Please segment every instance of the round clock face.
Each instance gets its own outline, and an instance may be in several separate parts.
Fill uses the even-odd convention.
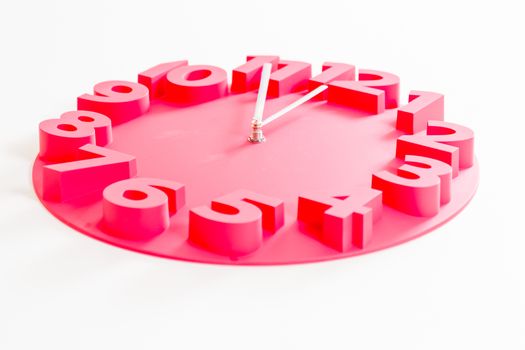
[[[183,62],[173,66],[160,65],[142,74],[139,83],[107,82],[95,86],[95,94],[79,96],[79,110],[42,123],[40,127],[41,151],[35,162],[33,175],[36,192],[46,208],[66,224],[96,239],[138,252],[175,259],[224,264],[281,264],[319,261],[363,254],[396,245],[426,233],[452,218],[469,202],[477,187],[478,167],[472,160],[468,165],[473,137],[462,127],[442,121],[442,99],[417,97],[405,106],[398,106],[398,93],[383,83],[391,75],[368,71],[353,78],[353,66],[347,65],[347,74],[313,78],[299,69],[283,74],[293,64],[275,59],[254,59],[233,72],[233,84],[227,87],[224,70],[210,66],[192,66]],[[272,63],[268,94],[263,106],[266,118],[291,105],[320,84],[326,84],[327,90],[262,127],[266,142],[249,143],[263,62]],[[402,123],[408,112],[412,117],[409,130]]]

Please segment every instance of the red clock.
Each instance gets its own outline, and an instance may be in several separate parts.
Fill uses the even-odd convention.
[[[232,72],[230,85],[226,70],[211,65],[191,65],[186,61],[164,63],[140,73],[137,82],[109,81],[95,85],[93,94],[78,96],[78,109],[40,123],[40,152],[34,163],[33,176],[35,190],[45,207],[64,223],[89,236],[126,249],[168,258],[220,264],[283,264],[308,262],[354,256],[394,246],[428,232],[449,220],[465,207],[474,194],[478,183],[478,168],[474,156],[474,134],[469,128],[444,120],[444,97],[439,92],[411,91],[407,104],[400,104],[398,76],[374,70],[357,70],[352,64],[326,62],[321,74],[312,77],[310,63],[282,60],[275,56],[254,56]]]

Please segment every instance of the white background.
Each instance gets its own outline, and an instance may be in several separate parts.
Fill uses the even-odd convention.
[[[523,34],[525,30],[521,1],[473,2],[333,1],[304,2],[268,1],[117,1],[2,1],[0,8],[1,65],[0,214],[0,349],[350,349],[525,349],[525,258],[523,141],[525,130],[523,110],[524,74]],[[75,108],[75,98],[100,81],[115,79],[135,80],[139,71],[168,60],[189,59],[192,64],[214,64],[229,70],[242,63],[246,54],[265,54],[312,62],[317,73],[323,61],[349,62],[360,67],[390,71],[401,76],[403,104],[410,89],[437,91],[446,94],[446,119],[471,127],[476,133],[476,152],[481,168],[480,188],[470,205],[456,218],[433,233],[398,247],[358,258],[306,265],[262,268],[214,266],[166,260],[121,250],[84,236],[63,225],[43,208],[31,189],[30,168],[37,149],[37,122]]]

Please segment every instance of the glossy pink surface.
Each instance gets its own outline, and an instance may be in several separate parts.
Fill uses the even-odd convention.
[[[417,237],[444,223],[458,213],[474,195],[478,181],[478,164],[459,170],[457,177],[451,180],[450,201],[440,206],[437,214],[431,217],[410,216],[383,204],[381,218],[373,223],[372,233],[367,236],[363,248],[352,246],[342,251],[324,243],[322,237],[322,230],[304,226],[297,221],[298,197],[311,192],[326,196],[350,196],[356,188],[371,188],[372,174],[385,170],[393,171],[403,164],[396,156],[396,141],[404,133],[396,129],[397,109],[388,109],[383,113],[374,115],[321,101],[309,102],[264,128],[267,142],[260,144],[250,144],[247,140],[256,97],[255,91],[227,96],[205,103],[184,107],[159,100],[152,100],[149,111],[142,115],[112,127],[113,142],[105,147],[136,158],[137,176],[170,180],[185,185],[186,204],[170,217],[170,225],[164,232],[141,240],[124,238],[109,233],[102,224],[103,207],[102,190],[64,202],[42,200],[42,176],[44,160],[36,158],[33,175],[36,192],[48,209],[62,221],[85,234],[120,247],[163,257],[201,262],[231,264],[282,264],[308,262],[339,258],[362,254],[389,247]],[[210,205],[211,201],[242,189],[284,201],[284,225],[274,233],[263,230],[260,245],[256,239],[249,245],[258,248],[245,255],[232,257],[227,254],[218,254],[188,240],[189,226],[189,209]],[[265,115],[269,115],[299,98],[302,93],[293,93],[266,101]]]

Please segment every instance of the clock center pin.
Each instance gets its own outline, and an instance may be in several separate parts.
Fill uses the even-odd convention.
[[[251,126],[252,130],[250,136],[248,137],[248,141],[252,143],[261,143],[265,141],[265,139],[262,128],[262,122],[258,120],[254,119],[255,120],[252,120]]]

